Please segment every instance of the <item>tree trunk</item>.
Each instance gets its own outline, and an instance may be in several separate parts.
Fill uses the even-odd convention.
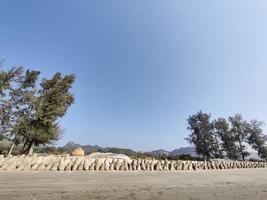
[[[245,157],[243,152],[242,155],[242,160],[245,161]]]
[[[243,162],[245,160],[245,156],[243,150],[242,142],[239,138],[238,140],[240,151],[242,158]]]
[[[34,141],[31,141],[27,148],[24,152],[27,156],[30,152],[30,150],[31,150],[34,143]]]
[[[12,141],[12,143],[9,149],[8,154],[8,155],[12,155],[11,154],[15,145],[16,139],[16,134],[14,138]]]
[[[24,153],[25,152],[25,148],[29,140],[29,138],[27,138],[21,150],[21,153]]]

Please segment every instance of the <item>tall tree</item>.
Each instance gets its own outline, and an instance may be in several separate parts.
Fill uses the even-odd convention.
[[[28,147],[26,148],[25,153],[28,153],[32,146],[35,145],[51,143],[52,141],[57,140],[62,133],[63,132],[60,128],[57,122],[59,118],[63,117],[67,111],[69,107],[74,101],[74,96],[69,92],[73,84],[75,79],[75,75],[67,75],[63,77],[60,73],[56,73],[52,79],[44,79],[41,84],[40,83],[41,88],[38,92],[39,96],[37,97],[33,107],[31,113],[23,117],[21,122],[18,127],[18,131],[20,131],[23,136],[27,138],[27,143]]]
[[[15,123],[16,115],[14,109],[14,105],[12,93],[15,87],[19,84],[23,71],[24,70],[20,67],[16,68],[13,68],[9,70],[6,71],[2,70],[0,72],[0,126],[0,132],[1,138],[9,138],[11,132],[13,128]]]
[[[27,139],[20,136],[22,135],[17,132],[16,126],[17,128],[17,123],[24,117],[22,116],[26,116],[30,115],[30,113],[34,104],[35,97],[37,94],[36,83],[38,79],[39,73],[41,72],[32,70],[33,71],[27,70],[20,77],[16,87],[14,85],[9,95],[10,96],[10,100],[9,101],[11,104],[13,120],[13,124],[14,124],[13,128],[10,132],[13,137],[13,140],[9,150],[8,154],[12,154],[11,153],[15,144],[20,142],[19,140],[23,139]]]
[[[196,149],[196,153],[201,155],[206,159],[210,159],[213,155],[214,157],[214,144],[216,143],[213,136],[213,126],[209,119],[211,118],[210,114],[202,113],[204,112],[200,111],[198,113],[193,115],[188,118],[188,127],[187,129],[191,131],[191,132],[186,140],[190,143],[194,145]]]
[[[29,152],[33,145],[46,144],[58,139],[63,132],[58,123],[58,119],[64,116],[68,108],[74,101],[74,97],[70,91],[75,79],[75,75],[69,75],[63,76],[59,73],[57,73],[50,79],[43,79],[39,86],[37,88],[37,83],[40,72],[28,70],[24,72],[23,67],[18,68],[14,68],[8,71],[0,71],[0,115],[1,131],[0,136],[4,135],[8,138],[14,138],[8,153],[11,153],[14,145],[18,142],[24,141],[24,153],[29,153]]]
[[[221,151],[225,152],[225,153],[229,159],[235,159],[235,160],[239,158],[238,149],[238,147],[235,142],[235,134],[234,136],[230,130],[229,125],[229,124],[226,119],[222,118],[220,118],[214,121],[214,134],[218,136],[220,141],[221,141],[221,147],[222,147]]]
[[[230,133],[233,137],[237,143],[238,147],[237,152],[238,150],[239,157],[241,157],[243,161],[244,161],[247,156],[249,156],[249,152],[246,149],[246,143],[248,135],[248,128],[247,130],[248,125],[246,121],[244,120],[243,119],[241,114],[237,114],[232,117],[229,117],[229,121],[231,125],[230,132]]]
[[[258,152],[258,156],[263,159],[267,160],[267,145],[266,147],[267,136],[263,134],[263,130],[262,127],[264,124],[264,123],[255,119],[255,120],[250,121],[250,122],[248,125],[248,130],[249,134],[248,139],[248,144],[250,144],[252,148]]]

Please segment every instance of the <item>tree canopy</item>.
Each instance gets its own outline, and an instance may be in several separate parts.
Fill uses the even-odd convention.
[[[22,152],[28,154],[33,145],[48,144],[58,139],[63,132],[58,120],[64,116],[69,108],[74,102],[74,96],[70,91],[75,80],[75,76],[73,74],[64,76],[60,73],[56,73],[51,79],[45,78],[39,81],[40,73],[39,71],[31,70],[26,70],[22,67],[16,67],[9,70],[1,70],[0,73],[0,119],[1,127],[0,131],[1,138],[6,138],[13,141],[9,151],[10,154],[15,144],[24,142]]]
[[[189,136],[186,139],[189,143],[194,145],[196,149],[196,153],[203,156],[205,159],[216,158],[224,158],[226,157],[230,159],[241,160],[245,160],[249,156],[248,147],[250,145],[252,149],[256,150],[258,152],[258,156],[263,159],[267,159],[267,148],[266,144],[267,138],[263,133],[263,128],[262,130],[263,123],[257,120],[253,120],[249,121],[244,120],[241,114],[236,114],[228,119],[220,118],[211,121],[211,115],[200,111],[193,115],[189,116],[188,121],[188,129],[190,132]]]

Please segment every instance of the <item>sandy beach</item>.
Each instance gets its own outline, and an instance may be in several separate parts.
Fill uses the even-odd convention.
[[[107,199],[111,200],[120,199],[131,199],[135,200],[140,199],[162,199],[166,200],[170,199],[189,200],[220,200],[224,199],[239,200],[267,200],[267,169],[235,169],[233,170],[195,171],[154,172],[126,172],[118,171],[108,172],[102,171],[84,172],[56,172],[46,171],[48,172],[16,171],[0,171],[0,200],[7,200],[19,199],[26,200],[55,200],[64,199],[68,200]]]

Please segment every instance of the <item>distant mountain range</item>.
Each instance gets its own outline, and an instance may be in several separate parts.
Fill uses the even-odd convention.
[[[172,156],[176,156],[180,155],[185,154],[193,156],[197,156],[197,154],[195,152],[195,148],[191,147],[183,147],[176,149],[172,151],[167,151],[162,149],[158,150],[156,150],[149,152],[145,152],[145,153],[156,156],[161,155]]]
[[[71,151],[69,150],[73,149],[77,147],[81,147],[84,150],[86,154],[89,154],[93,152],[106,152],[119,153],[129,155],[136,155],[134,154],[138,153],[133,150],[124,148],[108,147],[101,147],[97,145],[82,145],[72,142],[68,142],[65,146],[61,147],[65,150],[63,151]]]
[[[155,150],[147,152],[137,152],[131,149],[124,148],[110,147],[103,147],[96,145],[82,145],[72,142],[68,142],[65,146],[61,147],[64,151],[70,151],[75,148],[80,147],[84,150],[86,154],[89,154],[93,152],[108,152],[124,154],[129,156],[136,155],[140,153],[157,157],[158,156],[174,156],[185,155],[189,155],[193,157],[197,157],[200,156],[195,153],[195,148],[193,147],[183,147],[169,151],[163,149]],[[258,158],[257,153],[252,151],[248,157],[248,159],[253,158],[259,159]]]
[[[100,152],[105,152],[120,153],[128,155],[134,155],[138,153],[140,153],[131,149],[112,147],[101,147],[97,145],[82,145],[72,142],[68,142],[65,146],[61,147],[65,150],[68,151],[74,148],[81,147],[87,154],[93,152],[99,151]],[[148,155],[159,156],[165,155],[166,156],[176,156],[180,155],[185,154],[193,156],[197,156],[197,154],[195,152],[195,148],[191,147],[181,147],[183,148],[179,148],[172,151],[163,150],[163,149],[151,151],[149,152],[141,152]]]

